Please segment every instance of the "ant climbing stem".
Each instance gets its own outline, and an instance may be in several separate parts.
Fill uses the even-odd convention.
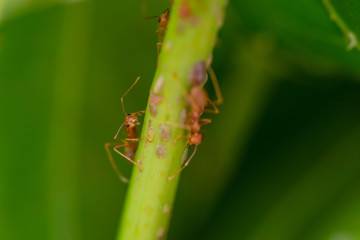
[[[207,93],[202,87],[205,83],[207,79],[206,68],[207,68],[205,62],[202,61],[195,64],[191,71],[189,79],[190,79],[190,91],[186,92],[184,88],[180,83],[176,75],[174,75],[174,78],[177,83],[180,84],[183,89],[183,93],[190,107],[190,112],[188,113],[188,117],[187,124],[169,124],[178,127],[183,128],[188,130],[188,134],[186,137],[182,136],[178,139],[188,138],[187,146],[195,145],[195,147],[193,152],[189,158],[185,163],[173,176],[169,177],[169,181],[176,177],[190,162],[194,156],[197,150],[198,145],[200,145],[202,141],[201,127],[210,123],[211,123],[211,119],[207,118],[201,118],[202,113],[209,113],[218,114],[219,112],[217,105],[222,103],[223,99],[220,88],[215,75],[213,71],[209,73],[213,83],[217,97],[217,100],[213,102],[209,98]],[[206,106],[212,106],[214,109],[205,109]],[[175,142],[178,140],[177,138]]]
[[[167,26],[169,21],[170,15],[170,10],[172,5],[172,1],[170,1],[170,7],[169,7],[163,11],[163,13],[159,16],[154,16],[146,17],[146,6],[144,3],[142,7],[143,17],[145,20],[157,18],[158,20],[158,29],[154,32],[158,35],[163,38],[164,38],[165,34],[167,30]],[[162,42],[158,42],[157,45],[157,53],[159,56],[160,48],[162,46]]]
[[[146,17],[146,5],[143,5],[143,17],[145,20],[152,19],[158,19],[158,22],[159,28],[154,32],[158,35],[162,37],[164,37],[165,34],[167,29],[167,25],[169,20],[170,14],[170,10],[171,6],[164,10],[162,14],[159,16],[154,16]]]
[[[111,146],[115,152],[123,157],[133,164],[137,166],[140,172],[142,171],[140,165],[133,160],[137,149],[136,141],[146,141],[150,142],[150,140],[137,138],[137,133],[136,126],[141,124],[136,117],[145,113],[145,111],[139,111],[135,113],[127,113],[125,110],[123,99],[140,79],[140,75],[132,85],[123,95],[121,98],[122,107],[125,115],[124,123],[120,126],[115,136],[114,135],[114,140],[121,142],[111,142],[105,143],[105,148],[107,152],[110,162],[114,170],[117,174],[120,180],[128,184],[129,180],[122,175],[118,169],[110,150]],[[124,125],[127,135],[126,139],[118,139],[118,134]],[[125,154],[118,150],[118,149],[123,147]]]

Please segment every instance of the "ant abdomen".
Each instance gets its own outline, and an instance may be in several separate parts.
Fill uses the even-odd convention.
[[[192,86],[199,86],[205,83],[207,79],[207,75],[206,64],[204,61],[199,61],[201,62],[197,62],[192,69],[189,78],[191,87]]]

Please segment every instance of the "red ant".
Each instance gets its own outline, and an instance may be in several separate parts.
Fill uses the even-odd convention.
[[[151,141],[147,139],[141,139],[137,138],[137,134],[136,125],[141,125],[137,118],[140,115],[144,114],[146,111],[140,111],[135,113],[131,113],[127,114],[124,106],[123,99],[139,80],[141,76],[139,76],[128,90],[124,94],[121,98],[122,107],[125,115],[124,123],[120,127],[115,135],[114,139],[122,142],[123,143],[113,142],[105,143],[105,146],[109,159],[114,170],[117,174],[121,181],[127,183],[130,181],[122,175],[118,169],[111,153],[109,147],[113,146],[113,150],[117,153],[125,158],[132,163],[137,166],[140,172],[142,171],[138,163],[136,163],[133,159],[137,149],[137,145],[134,141],[140,141],[145,140],[149,142]],[[127,137],[124,139],[118,139],[118,135],[121,129],[125,124],[125,129],[127,133]],[[119,151],[118,148],[122,148],[120,147],[124,147],[125,154]]]
[[[165,10],[164,11],[160,16],[156,16],[146,17],[145,10],[145,5],[143,5],[143,18],[147,20],[148,19],[158,18],[158,22],[159,28],[154,32],[161,37],[164,37],[166,32],[170,16],[170,10],[171,6]],[[159,42],[158,44],[157,42],[157,52],[159,56],[159,50],[162,45],[163,44]],[[171,4],[172,6],[172,3]]]
[[[202,135],[200,132],[201,127],[210,123],[211,123],[211,119],[205,118],[201,118],[202,113],[209,113],[218,114],[219,112],[217,106],[223,103],[223,99],[219,85],[216,77],[212,69],[209,66],[209,73],[213,83],[217,97],[217,100],[213,102],[209,98],[207,93],[202,87],[205,83],[207,79],[206,68],[206,63],[202,61],[197,63],[196,63],[192,69],[190,76],[190,84],[191,88],[189,93],[186,96],[187,101],[190,106],[190,111],[188,115],[188,120],[187,125],[183,126],[179,126],[188,130],[188,135],[180,137],[179,139],[175,140],[176,141],[182,138],[187,138],[188,140],[187,146],[195,145],[195,147],[193,152],[189,158],[185,163],[173,176],[169,177],[169,182],[175,177],[188,165],[195,154],[197,150],[197,146],[202,142]],[[214,109],[205,109],[205,107],[211,105]]]
[[[158,18],[158,22],[159,28],[154,32],[158,35],[162,37],[164,37],[165,32],[166,33],[168,21],[169,21],[170,13],[170,7],[165,10],[164,11],[160,16],[156,16],[146,17],[145,14],[145,6],[143,6],[143,15],[144,19],[151,19]]]

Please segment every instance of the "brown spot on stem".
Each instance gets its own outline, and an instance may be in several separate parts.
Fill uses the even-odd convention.
[[[185,124],[187,119],[187,113],[185,108],[183,108],[182,110],[181,108],[180,118],[180,122],[183,124]]]
[[[164,46],[164,49],[168,52],[169,52],[172,46],[172,42],[171,41],[167,41]]]
[[[163,227],[159,228],[159,229],[157,233],[157,240],[164,240],[164,234],[165,232]]]
[[[160,132],[160,140],[166,142],[170,140],[171,136],[171,130],[169,126],[165,124],[161,124],[160,127],[159,134]]]
[[[217,22],[217,26],[219,30],[223,25],[224,23],[224,13],[220,12],[219,17]]]
[[[161,159],[165,157],[166,155],[166,151],[167,151],[166,147],[162,144],[161,143],[157,145],[156,148],[156,153],[157,157]]]
[[[180,104],[182,100],[182,96],[178,96],[176,100],[177,103]]]
[[[151,141],[152,141],[154,136],[154,132],[152,127],[149,127],[147,131],[147,139]]]
[[[159,95],[153,94],[155,93],[150,92],[150,103],[151,105],[155,105],[159,104],[162,100],[162,97]]]
[[[170,212],[170,208],[168,204],[164,204],[163,211],[164,214],[166,214]]]
[[[188,19],[191,15],[192,17],[192,12],[189,5],[189,1],[187,0],[183,0],[181,3],[180,7],[179,8],[179,15],[180,19],[184,19],[182,20]]]
[[[157,104],[158,104],[162,101],[162,97],[153,93],[154,92],[150,92],[149,103],[149,110],[151,114],[151,115],[155,117],[157,114]]]
[[[154,105],[155,106],[149,105],[149,110],[152,116],[155,117],[157,114],[157,107],[158,106]]]
[[[163,86],[164,80],[164,76],[162,75],[160,75],[157,79],[154,86],[153,90],[154,94],[159,94],[161,91]]]

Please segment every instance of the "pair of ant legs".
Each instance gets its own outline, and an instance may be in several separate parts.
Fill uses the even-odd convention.
[[[131,162],[139,167],[140,166],[131,159],[124,154],[119,151],[118,148],[125,147],[129,144],[124,140],[123,139],[123,144],[112,142],[105,143],[105,148],[107,152],[111,165],[113,169],[116,173],[118,175],[119,179],[125,183],[129,183],[129,180],[122,175],[118,169],[110,150],[110,147],[113,147],[113,150]]]
[[[178,137],[180,138],[175,139],[173,145],[174,145],[180,140],[185,139],[189,139],[191,135],[191,125],[189,125],[177,123],[168,122],[167,124],[172,125],[172,126],[182,128],[188,130],[188,134],[183,136]],[[198,145],[194,145],[194,150],[190,157],[188,159],[184,164],[182,167],[179,168],[175,174],[168,178],[169,180],[170,181],[177,176],[180,172],[184,170],[185,166],[186,168],[194,156],[197,150]],[[203,118],[199,120],[201,121],[200,127],[211,123],[212,121],[211,119]],[[201,132],[205,132],[204,130]],[[188,144],[187,147],[189,146]]]

